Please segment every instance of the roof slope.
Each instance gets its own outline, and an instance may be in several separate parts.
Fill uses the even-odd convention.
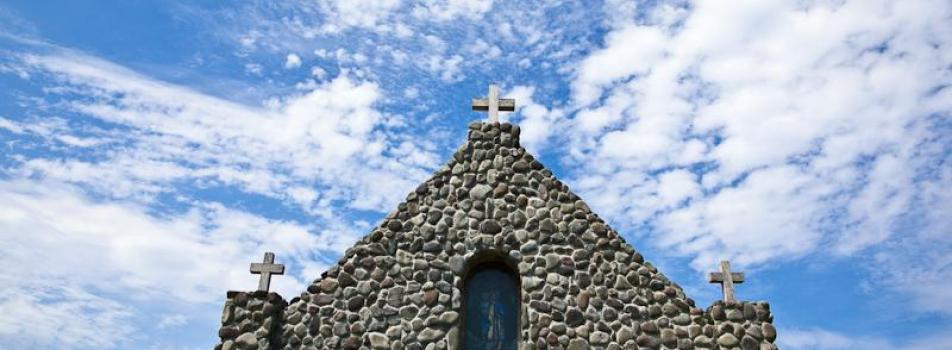
[[[284,349],[315,348],[457,349],[462,290],[467,271],[482,260],[495,260],[510,265],[521,281],[520,341],[525,349],[559,346],[570,349],[599,348],[712,348],[775,349],[769,309],[766,303],[715,304],[705,312],[696,307],[679,286],[660,273],[536,159],[519,145],[519,127],[511,124],[470,123],[469,136],[450,161],[413,192],[382,223],[350,249],[299,297],[291,301],[281,321],[280,342]]]

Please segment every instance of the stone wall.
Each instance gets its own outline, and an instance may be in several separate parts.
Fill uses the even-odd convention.
[[[767,303],[715,304],[705,312],[695,306],[679,286],[662,275],[536,159],[519,146],[519,127],[508,124],[472,123],[467,142],[454,153],[453,159],[413,192],[379,226],[349,249],[338,262],[290,303],[284,315],[280,336],[282,349],[458,349],[462,290],[467,271],[478,261],[493,260],[510,265],[521,280],[521,349],[763,349],[776,349]]]
[[[221,320],[222,325],[219,331],[220,342],[214,350],[270,350],[281,344],[279,332],[284,321],[283,312],[287,305],[281,296],[275,293],[259,292],[241,292],[229,291],[227,296]]]

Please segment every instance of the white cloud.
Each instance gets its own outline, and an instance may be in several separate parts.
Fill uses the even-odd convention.
[[[584,60],[578,70],[578,76],[573,83],[573,96],[580,104],[584,105],[594,102],[599,96],[602,89],[608,84],[622,78],[627,78],[635,74],[645,74],[665,57],[665,47],[667,38],[660,28],[633,25],[626,28],[609,33],[605,40],[605,48],[594,52]]]
[[[310,228],[287,222],[276,221],[210,204],[203,204],[182,214],[154,216],[148,208],[134,203],[113,201],[106,203],[91,200],[72,187],[53,183],[19,180],[0,182],[0,258],[3,266],[18,266],[0,277],[5,287],[0,296],[0,337],[8,344],[40,342],[42,346],[65,345],[78,348],[108,348],[134,341],[132,319],[154,317],[160,328],[180,326],[188,321],[180,316],[153,316],[142,312],[140,301],[171,310],[193,303],[219,302],[224,290],[252,290],[256,285],[255,279],[243,267],[266,250],[274,250],[280,261],[296,268],[291,271],[312,270],[311,254],[320,249],[339,249],[309,232]],[[313,277],[295,273],[274,280],[273,290],[292,297]]]
[[[503,95],[516,100],[517,109],[515,115],[521,128],[520,143],[527,149],[536,154],[541,154],[541,152],[552,135],[554,126],[564,117],[564,112],[560,109],[550,109],[534,101],[532,96],[535,92],[535,88],[530,86],[517,86]],[[508,114],[502,114],[504,119],[508,119]]]
[[[682,253],[696,256],[695,267],[700,270],[713,265],[719,260],[728,258],[740,265],[749,265],[763,263],[771,259],[801,256],[813,250],[821,237],[819,227],[813,226],[815,213],[819,190],[811,187],[817,185],[809,180],[809,176],[792,167],[775,167],[752,173],[739,187],[722,189],[717,195],[704,198],[698,198],[688,206],[663,215],[658,221],[658,226],[664,234],[658,237],[660,245],[679,249]],[[691,187],[685,180],[680,186]]]
[[[425,61],[419,61],[417,64],[423,68],[438,76],[445,83],[451,83],[461,81],[464,77],[461,73],[461,66],[464,62],[463,56],[455,55],[445,57],[435,54],[426,57]]]
[[[263,72],[263,66],[259,64],[255,63],[247,63],[249,64],[245,64],[244,68],[246,73],[254,75],[261,75]]]
[[[476,0],[433,0],[410,2],[395,0],[356,1],[289,1],[276,6],[267,2],[253,0],[239,10],[224,10],[225,14],[239,18],[232,22],[218,25],[213,29],[221,36],[231,38],[241,49],[242,54],[250,56],[261,54],[268,56],[260,59],[267,62],[272,54],[310,51],[322,58],[332,57],[342,47],[350,51],[346,60],[338,59],[341,65],[353,70],[368,71],[368,76],[384,75],[396,77],[396,81],[386,83],[399,85],[409,80],[409,75],[419,76],[417,69],[431,73],[443,83],[454,83],[462,80],[462,71],[477,67],[482,70],[499,62],[510,66],[501,74],[511,75],[510,70],[520,65],[529,70],[536,67],[547,69],[584,51],[588,43],[574,41],[575,35],[597,26],[599,20],[582,14],[590,7],[581,3],[555,3],[533,4]],[[569,14],[563,18],[553,18],[552,13],[561,12]],[[198,13],[208,13],[206,9],[192,9]],[[359,63],[353,57],[364,57]]]
[[[648,223],[657,229],[650,240],[694,259],[693,266],[702,271],[726,257],[746,266],[799,257],[819,251],[835,254],[855,254],[890,240],[896,233],[909,228],[902,223],[911,211],[923,211],[926,221],[934,222],[949,206],[941,204],[914,206],[917,199],[929,193],[920,177],[948,157],[942,151],[924,151],[949,144],[934,115],[946,115],[952,108],[948,63],[952,53],[952,33],[945,24],[952,8],[946,1],[898,1],[795,2],[779,1],[741,1],[728,6],[712,2],[698,2],[686,7],[660,5],[641,20],[622,14],[610,20],[614,30],[605,37],[604,45],[576,64],[571,96],[579,111],[559,129],[569,131],[566,159],[585,169],[575,180],[596,209],[632,226]],[[928,181],[935,188],[950,185],[948,177]]]
[[[311,75],[319,79],[323,79],[327,74],[327,73],[322,67],[318,66],[315,66],[311,68]]]
[[[336,0],[332,1],[323,1],[318,4],[325,16],[326,22],[323,26],[323,30],[329,32],[335,32],[352,27],[359,27],[375,29],[379,28],[401,4],[401,0],[375,0],[361,1]]]
[[[917,182],[919,196],[912,201],[913,213],[905,213],[902,219],[912,223],[913,230],[905,234],[891,237],[873,254],[871,271],[875,286],[897,295],[896,299],[911,300],[911,307],[918,311],[938,313],[944,315],[952,315],[952,257],[948,254],[952,249],[952,240],[949,239],[952,226],[952,216],[948,215],[952,210],[952,191],[947,190],[952,179],[952,168],[944,167],[935,172],[931,178]],[[914,296],[909,299],[907,295]]]
[[[301,66],[301,57],[296,54],[287,54],[284,66],[287,69],[292,69],[297,68]]]
[[[468,51],[468,54],[475,56],[482,56],[485,60],[485,58],[492,59],[499,57],[502,53],[501,49],[498,46],[489,44],[484,39],[479,39],[466,46],[466,51]]]
[[[171,314],[162,316],[157,326],[160,329],[164,329],[178,327],[186,324],[188,320],[187,316],[183,314]]]
[[[133,328],[126,323],[132,312],[129,307],[73,287],[59,284],[36,282],[36,276],[24,276],[25,281],[16,281],[5,273],[0,279],[5,286],[0,292],[0,337],[6,346],[13,348],[109,348],[128,343],[133,336]],[[36,264],[36,260],[28,263]]]
[[[419,96],[419,89],[418,89],[414,87],[409,87],[405,89],[403,93],[403,97],[410,100],[415,99]]]
[[[892,349],[897,348],[883,338],[867,338],[847,335],[820,329],[805,330],[797,329],[784,329],[779,332],[778,344],[785,349],[798,350],[853,350],[876,349]]]
[[[412,13],[419,19],[427,20],[446,21],[452,20],[462,16],[471,19],[477,19],[492,8],[493,0],[426,0],[417,4],[413,9]]]
[[[125,126],[130,130],[102,130],[110,137],[129,145],[109,152],[106,159],[94,162],[77,158],[35,158],[25,161],[17,171],[24,175],[37,175],[87,185],[115,197],[146,196],[169,190],[163,186],[175,181],[199,181],[212,185],[237,185],[244,191],[282,199],[316,213],[321,211],[322,198],[336,198],[361,209],[388,210],[385,204],[397,202],[438,161],[416,143],[411,143],[422,156],[414,162],[388,154],[406,145],[404,140],[379,131],[384,125],[400,125],[399,119],[379,113],[374,107],[382,93],[375,83],[358,81],[342,74],[304,94],[284,98],[271,109],[242,105],[150,79],[104,61],[76,55],[54,56],[26,56],[25,61],[37,72],[50,72],[62,80],[64,89],[88,95],[96,99],[71,101],[67,106],[74,111],[105,122]],[[394,178],[387,191],[380,191],[372,185],[383,173]],[[57,137],[74,133],[65,123],[55,128]],[[319,188],[320,195],[302,195],[301,186]],[[43,120],[27,120],[18,124],[27,131]]]
[[[39,139],[38,146],[63,148],[55,156],[42,153],[18,156],[3,170],[7,177],[0,185],[0,258],[3,266],[24,266],[1,280],[10,292],[0,296],[1,325],[32,320],[41,325],[34,333],[15,331],[0,334],[4,342],[33,344],[47,332],[60,334],[46,345],[63,344],[96,348],[116,347],[136,331],[130,320],[152,316],[148,323],[174,327],[192,320],[143,313],[141,304],[174,306],[219,302],[225,290],[253,290],[257,279],[246,272],[246,265],[269,249],[277,254],[279,263],[289,264],[290,275],[275,279],[271,288],[289,297],[299,293],[310,280],[326,269],[326,263],[314,257],[326,252],[343,252],[369,227],[349,224],[348,211],[390,210],[438,161],[415,139],[384,133],[385,128],[400,128],[401,119],[381,113],[373,107],[383,96],[377,84],[341,75],[302,94],[280,98],[269,108],[243,105],[150,78],[95,58],[67,52],[44,56],[21,56],[20,66],[59,99],[64,118],[26,117],[0,120],[2,129]],[[262,217],[196,197],[188,188],[228,188],[246,196],[263,195],[310,213],[308,225]],[[82,309],[79,319],[61,316]],[[379,187],[379,178],[389,178],[388,186]],[[84,146],[98,156],[84,157]],[[170,204],[158,197],[175,198]]]
[[[879,349],[916,350],[934,349],[939,350],[952,349],[952,337],[947,334],[947,330],[938,330],[936,334],[923,336],[901,343],[897,343],[877,335],[865,335],[867,336],[840,333],[818,328],[806,329],[788,328],[790,329],[779,329],[777,343],[782,349],[799,350],[856,350]]]
[[[266,249],[273,249],[281,260],[297,262],[306,259],[313,250],[333,248],[309,233],[310,228],[293,223],[269,220],[255,215],[229,209],[213,203],[203,204],[182,214],[157,217],[149,214],[149,209],[133,203],[121,202],[97,203],[67,186],[25,180],[0,183],[0,225],[4,243],[3,254],[6,266],[22,266],[6,276],[15,280],[58,281],[64,285],[76,287],[85,286],[108,292],[134,292],[141,297],[197,302],[216,301],[224,289],[252,289],[255,285],[253,279],[241,267],[250,263],[249,258],[259,256]],[[303,287],[303,277],[295,276],[276,289],[292,296]],[[30,261],[44,261],[40,266]],[[102,276],[115,276],[105,280]]]
[[[663,206],[668,207],[674,206],[685,200],[700,195],[700,189],[695,179],[695,175],[688,171],[682,169],[678,169],[659,175],[658,196]]]
[[[24,133],[24,128],[19,125],[15,122],[5,118],[0,117],[0,128],[5,129],[15,134],[20,134]]]

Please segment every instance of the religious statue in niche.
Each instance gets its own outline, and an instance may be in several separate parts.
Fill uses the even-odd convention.
[[[468,278],[465,285],[463,335],[463,348],[467,350],[517,350],[519,306],[519,290],[516,278],[506,267],[490,265],[477,268]]]

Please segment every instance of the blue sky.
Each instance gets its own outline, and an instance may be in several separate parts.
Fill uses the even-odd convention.
[[[469,98],[482,96],[491,81],[517,100],[518,111],[501,117],[522,125],[524,144],[646,256],[704,306],[720,296],[703,276],[725,258],[748,274],[737,295],[744,300],[770,300],[783,349],[952,349],[952,87],[952,4],[942,0],[738,1],[732,3],[677,1],[611,1],[573,4],[541,2],[452,0],[284,1],[239,1],[226,5],[179,1],[5,1],[0,6],[0,266],[0,348],[9,349],[201,349],[214,345],[225,290],[256,288],[246,265],[270,249],[289,270],[272,285],[289,300],[433,172],[464,142],[466,123],[485,117],[469,110]]]

